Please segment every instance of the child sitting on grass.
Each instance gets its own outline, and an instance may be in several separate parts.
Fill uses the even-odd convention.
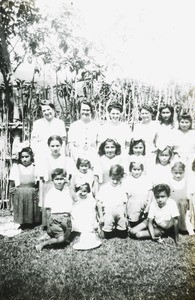
[[[111,167],[109,173],[109,182],[101,186],[99,191],[96,196],[97,200],[97,204],[100,221],[100,225],[104,225],[102,229],[104,233],[104,237],[108,239],[117,236],[121,238],[127,237],[127,228],[126,207],[127,197],[125,189],[121,183],[124,176],[124,168],[117,164]]]
[[[71,216],[70,214],[72,210],[72,200],[69,188],[66,184],[67,182],[67,173],[62,168],[57,168],[52,171],[51,176],[54,186],[47,194],[45,200],[45,205],[47,216],[47,233],[50,238],[36,245],[36,250],[40,252],[44,246],[58,244],[63,243],[67,241],[71,233],[72,227],[71,220]]]
[[[136,238],[147,238],[151,237],[153,241],[154,240],[158,240],[162,236],[170,233],[173,228],[174,236],[174,240],[177,245],[178,241],[178,236],[179,238],[178,232],[179,228],[178,227],[178,222],[179,212],[176,204],[174,200],[170,199],[170,187],[166,184],[157,184],[153,189],[155,200],[151,204],[148,215],[148,224],[143,228],[142,224],[137,225],[137,228],[135,227],[130,230],[131,234],[135,234]],[[140,231],[138,231],[138,226],[140,226]]]

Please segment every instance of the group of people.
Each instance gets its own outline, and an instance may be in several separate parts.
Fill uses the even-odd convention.
[[[160,107],[158,114],[158,120],[153,121],[153,111],[150,106],[144,105],[140,108],[140,121],[133,126],[121,121],[123,109],[120,103],[111,101],[108,107],[108,118],[102,126],[93,117],[93,108],[91,102],[83,101],[79,107],[80,119],[72,123],[67,134],[64,122],[55,117],[55,109],[53,103],[45,103],[41,105],[43,117],[34,122],[31,137],[31,147],[24,147],[19,154],[18,162],[13,164],[10,174],[10,193],[13,200],[13,207],[14,221],[20,224],[21,228],[42,223],[42,227],[47,230],[47,234],[36,246],[37,251],[48,245],[69,242],[72,233],[76,232],[80,233],[80,240],[74,245],[75,249],[85,249],[88,240],[91,244],[91,248],[97,247],[102,243],[95,233],[99,232],[99,237],[108,239],[114,237],[125,238],[129,236],[133,238],[149,238],[160,241],[163,235],[172,235],[177,245],[179,237],[179,231],[193,235],[195,226],[195,189],[194,185],[195,177],[195,132],[192,118],[187,112],[177,116],[173,107],[168,105]]]

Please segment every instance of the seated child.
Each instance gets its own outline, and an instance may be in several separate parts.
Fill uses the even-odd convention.
[[[109,182],[101,186],[98,192],[96,197],[98,202],[97,203],[98,211],[100,219],[100,225],[104,225],[102,229],[104,233],[104,238],[111,238],[115,235],[124,239],[127,235],[127,229],[126,208],[127,196],[124,188],[122,184],[122,180],[124,176],[124,168],[117,164],[111,167],[109,173]]]
[[[76,188],[76,197],[73,203],[72,216],[72,231],[81,232],[79,233],[86,232],[94,232],[94,230],[96,226],[96,202],[91,193],[90,192],[90,188],[89,183],[85,183]]]
[[[36,245],[36,250],[41,251],[43,247],[49,245],[58,244],[66,242],[69,237],[71,233],[72,228],[71,219],[72,204],[72,200],[69,188],[66,184],[67,182],[67,173],[62,168],[57,168],[52,171],[51,176],[54,186],[47,194],[45,200],[45,205],[47,216],[47,233],[50,238]]]
[[[179,212],[176,204],[174,200],[170,199],[170,187],[166,184],[157,184],[153,189],[155,200],[151,204],[148,215],[148,224],[140,224],[135,227],[131,230],[131,234],[135,234],[136,238],[146,238],[150,237],[154,240],[159,240],[160,237],[169,233],[172,228],[174,232],[174,238],[176,245],[178,242],[178,222]]]

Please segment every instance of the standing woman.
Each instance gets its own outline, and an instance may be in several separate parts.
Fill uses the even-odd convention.
[[[170,106],[171,105],[166,105],[161,107],[160,106],[159,113],[159,119],[158,117],[159,122],[157,132],[156,144],[157,148],[162,149],[166,147],[167,146],[173,146],[173,141],[175,121],[174,118],[174,107]]]
[[[192,129],[192,118],[189,114],[185,113],[185,114],[180,115],[178,119],[179,126],[177,130],[175,130],[174,139],[174,144],[175,152],[186,161],[190,160],[190,166],[191,166],[193,158],[193,156],[195,152],[195,130]]]
[[[19,223],[22,230],[26,226],[32,226],[40,222],[41,218],[40,217],[40,210],[38,206],[38,198],[36,186],[35,171],[35,167],[33,163],[34,161],[32,149],[30,147],[26,147],[19,152],[19,156],[18,163],[13,165],[10,172],[10,193],[13,194],[13,202],[14,222]]]
[[[80,119],[72,123],[70,126],[68,134],[68,143],[71,156],[76,164],[76,162],[79,157],[83,157],[83,158],[87,157],[92,163],[93,161],[97,151],[98,131],[99,126],[97,122],[93,120],[93,114],[94,116],[93,108],[91,103],[87,101],[84,101],[80,103],[79,109]]]
[[[105,141],[108,138],[116,140],[117,143],[121,145],[121,150],[122,152],[129,147],[129,142],[132,134],[129,125],[126,123],[121,121],[121,117],[123,110],[122,106],[121,104],[117,102],[113,102],[108,106],[109,120],[105,124],[101,126],[100,131],[101,129],[99,136],[99,142],[101,143]]]
[[[155,143],[157,131],[157,125],[156,121],[153,121],[152,118],[153,114],[153,110],[150,106],[146,105],[144,105],[141,107],[140,114],[141,122],[134,125],[133,138],[137,140],[139,139],[143,139],[145,141],[146,147],[145,151],[147,156],[151,154],[155,149]]]
[[[35,121],[34,120],[31,136],[31,144],[33,151],[35,155],[35,162],[39,164],[40,160],[44,157],[46,152],[48,152],[47,142],[49,137],[53,135],[59,135],[65,143],[66,134],[66,130],[65,125],[63,121],[55,117],[55,107],[52,103],[48,102],[44,102],[46,103],[41,104],[41,109],[43,117],[42,118]]]

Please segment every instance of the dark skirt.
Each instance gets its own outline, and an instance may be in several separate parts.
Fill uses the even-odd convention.
[[[38,195],[37,191],[34,187],[24,186],[20,186],[18,187],[17,187],[15,192],[14,195],[13,202],[14,222],[21,224],[33,224],[40,223],[41,219],[41,216],[40,209],[38,206]]]

